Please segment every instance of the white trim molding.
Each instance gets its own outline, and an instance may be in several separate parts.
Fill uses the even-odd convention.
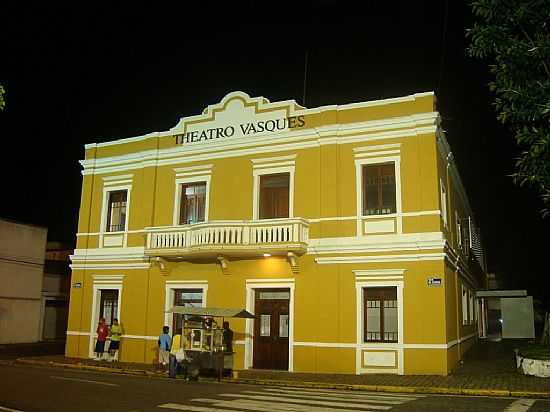
[[[105,270],[114,269],[146,269],[150,267],[150,258],[144,255],[144,247],[115,248],[102,248],[80,249],[75,249],[73,254],[69,256],[72,262],[70,266],[72,270],[83,269]]]
[[[270,167],[275,167],[280,164],[283,163],[290,165],[295,165],[295,160],[297,156],[296,154],[292,154],[292,155],[263,158],[250,159],[253,164],[253,168]]]
[[[71,264],[69,265],[72,270],[104,270],[127,269],[146,269],[150,268],[150,263],[118,263],[100,264],[90,263],[86,262],[81,264]]]
[[[356,282],[362,281],[383,280],[403,280],[405,275],[406,269],[378,269],[376,270],[351,270],[355,275]]]
[[[362,263],[404,262],[419,261],[431,261],[444,260],[447,254],[443,253],[425,253],[423,254],[412,254],[390,255],[357,256],[347,256],[325,257],[316,257],[315,260],[318,264],[339,264]]]
[[[423,343],[421,344],[408,343],[400,344],[376,344],[378,349],[437,349],[446,350],[456,345],[457,341],[456,340],[448,343],[434,344]],[[294,342],[294,346],[327,348],[335,348],[364,349],[365,344],[330,342]],[[382,371],[379,370],[374,373],[379,373]],[[472,338],[475,334],[471,336]]]
[[[294,369],[293,357],[295,312],[294,309],[294,297],[295,283],[293,278],[281,278],[279,279],[248,279],[245,281],[246,287],[246,310],[253,314],[255,310],[255,289],[286,288],[290,290],[289,311],[289,326],[288,371],[292,373]],[[245,334],[245,342],[244,369],[249,369],[253,367],[253,348],[254,324],[252,319],[246,319]]]
[[[440,250],[444,250],[446,243],[441,232],[423,232],[418,233],[394,234],[383,234],[375,236],[351,237],[321,238],[309,239],[308,246],[308,254],[330,254],[367,253],[386,252],[409,251]]]

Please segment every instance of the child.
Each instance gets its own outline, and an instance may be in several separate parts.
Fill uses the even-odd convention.
[[[164,325],[162,333],[158,338],[159,354],[159,363],[165,366],[168,364],[171,345],[171,338],[169,334],[169,327]]]
[[[109,347],[110,361],[114,360],[118,360],[117,353],[119,349],[121,336],[122,334],[122,329],[119,323],[117,318],[114,318],[110,330],[110,343]]]
[[[97,329],[96,330],[97,336],[96,347],[95,345],[96,360],[101,360],[103,356],[105,346],[105,342],[107,337],[109,333],[109,329],[105,322],[105,318],[100,318]]]

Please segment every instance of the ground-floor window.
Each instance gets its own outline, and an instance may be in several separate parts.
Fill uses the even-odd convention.
[[[364,288],[364,342],[398,342],[398,310],[397,287],[391,286],[389,287],[370,287]]]
[[[201,307],[203,304],[203,289],[196,289],[174,289],[174,299],[173,306],[196,307]],[[184,315],[175,313],[173,318],[173,322],[172,329],[175,334],[183,328]]]

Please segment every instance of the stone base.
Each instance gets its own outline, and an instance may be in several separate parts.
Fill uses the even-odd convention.
[[[516,353],[516,361],[517,367],[523,374],[536,376],[539,377],[550,377],[550,360],[544,360],[527,358],[520,355]]]

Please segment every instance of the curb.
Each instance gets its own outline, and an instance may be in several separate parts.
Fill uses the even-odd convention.
[[[351,384],[299,381],[241,378],[222,378],[221,382],[237,384],[269,385],[285,387],[294,387],[324,389],[331,389],[355,391],[364,391],[394,393],[429,394],[475,396],[488,396],[522,398],[550,399],[550,392],[544,392],[474,388],[423,386],[403,386],[383,385]],[[124,375],[143,376],[154,378],[169,379],[167,376],[154,372],[136,369],[128,369],[80,364],[70,364],[58,362],[18,358],[14,363],[21,364],[83,370],[112,373]],[[210,382],[206,378],[203,382]]]
[[[15,360],[15,364],[21,364],[39,366],[55,367],[60,368],[69,369],[86,370],[100,372],[104,372],[127,375],[142,376],[157,377],[161,378],[165,376],[157,373],[144,370],[132,369],[127,369],[111,367],[89,365],[64,363],[51,361],[44,361],[21,358]]]
[[[249,379],[245,378],[229,379],[222,379],[222,381],[227,383],[265,385],[271,385],[287,387],[297,387],[323,389],[332,389],[356,391],[364,391],[394,393],[432,394],[451,395],[478,396],[508,397],[525,398],[550,399],[550,392],[520,391],[515,390],[471,388],[424,386],[403,386],[381,385],[353,384],[325,383],[319,382],[297,381],[272,380],[266,379]]]

